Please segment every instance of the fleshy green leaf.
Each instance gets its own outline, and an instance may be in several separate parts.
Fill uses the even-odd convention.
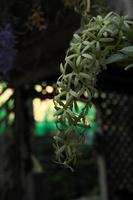
[[[124,47],[124,48],[119,51],[122,52],[122,53],[127,55],[133,57],[133,46],[127,46],[129,47]]]
[[[119,62],[124,60],[128,58],[127,56],[121,53],[115,53],[117,54],[112,54],[111,56],[107,58],[106,63],[107,64],[109,64]]]

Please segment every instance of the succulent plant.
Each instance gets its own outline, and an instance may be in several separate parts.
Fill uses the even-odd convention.
[[[84,135],[85,129],[90,125],[86,123],[86,115],[88,111],[91,106],[91,100],[95,92],[97,77],[99,73],[106,69],[107,65],[110,61],[110,56],[119,51],[121,52],[125,50],[119,50],[125,47],[125,42],[128,38],[127,37],[127,33],[131,28],[131,23],[127,18],[111,12],[104,17],[99,15],[91,18],[89,16],[85,24],[74,34],[68,50],[66,54],[65,60],[64,64],[61,64],[60,67],[61,75],[57,81],[58,95],[54,99],[56,122],[57,127],[59,131],[58,135],[54,137],[55,141],[54,145],[55,149],[56,157],[59,163],[61,163],[69,167],[70,163],[72,165],[76,163],[77,156],[80,147],[84,141]],[[79,110],[77,101],[81,101],[84,102],[84,106],[79,114]],[[86,92],[87,97],[83,96]]]

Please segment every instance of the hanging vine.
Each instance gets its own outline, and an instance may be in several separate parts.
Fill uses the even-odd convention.
[[[124,46],[126,39],[127,41],[126,35],[130,28],[130,23],[126,17],[122,17],[118,15],[111,12],[104,17],[100,16],[94,17],[88,19],[89,23],[88,23],[83,26],[74,34],[68,50],[66,54],[65,61],[63,65],[61,62],[60,69],[61,73],[62,73],[57,82],[58,94],[54,99],[56,123],[57,128],[59,129],[59,133],[54,137],[55,141],[54,145],[56,156],[57,161],[68,167],[73,166],[76,162],[78,153],[81,146],[84,142],[84,134],[85,130],[89,125],[86,120],[86,115],[88,111],[91,106],[91,100],[94,94],[95,90],[96,82],[98,74],[105,69],[109,58],[112,53],[118,51]],[[79,110],[78,101],[84,102],[84,107],[80,113]],[[83,95],[86,93],[87,98]]]

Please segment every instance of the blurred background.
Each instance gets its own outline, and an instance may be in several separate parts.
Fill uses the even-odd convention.
[[[57,94],[56,81],[59,75],[59,65],[63,60],[73,34],[80,26],[80,15],[75,11],[74,6],[80,1],[72,0],[13,0],[0,0],[0,75],[1,79],[0,84],[0,200],[18,199],[28,200],[114,200],[133,199],[133,134],[132,135],[133,125],[132,121],[133,115],[133,94],[132,90],[133,80],[133,71],[125,71],[117,66],[112,66],[99,77],[98,84],[98,89],[93,100],[93,104],[85,119],[92,123],[86,130],[85,139],[85,143],[82,148],[82,154],[73,172],[63,166],[59,165],[55,162],[55,158],[53,144],[53,136],[57,134],[57,129],[55,125],[54,112],[53,97]],[[103,12],[107,12],[111,10],[123,15],[127,15],[131,20],[133,17],[133,4],[132,0],[121,0],[109,2],[105,1],[92,1],[92,13],[95,14]],[[83,107],[83,102],[78,102],[80,109]]]

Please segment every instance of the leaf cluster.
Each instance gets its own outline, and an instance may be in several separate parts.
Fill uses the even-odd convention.
[[[54,146],[57,160],[67,166],[71,163],[71,164],[75,164],[79,150],[79,147],[83,144],[85,128],[89,126],[89,124],[86,124],[86,116],[91,105],[91,100],[95,92],[96,83],[97,75],[105,69],[107,64],[113,58],[109,58],[109,57],[119,51],[125,55],[132,53],[132,47],[125,49],[120,50],[125,42],[127,33],[130,29],[130,24],[126,17],[122,17],[112,12],[103,17],[99,15],[95,17],[90,18],[88,17],[87,23],[83,25],[74,35],[69,48],[66,54],[65,61],[62,65],[62,62],[60,66],[61,75],[57,81],[58,94],[54,99],[56,123],[57,127],[59,131],[58,135],[54,138],[55,142]],[[84,107],[80,113],[77,101],[81,101],[84,102]],[[80,132],[76,128],[81,127]],[[74,112],[76,109],[77,113]],[[85,96],[84,94],[88,94]]]

